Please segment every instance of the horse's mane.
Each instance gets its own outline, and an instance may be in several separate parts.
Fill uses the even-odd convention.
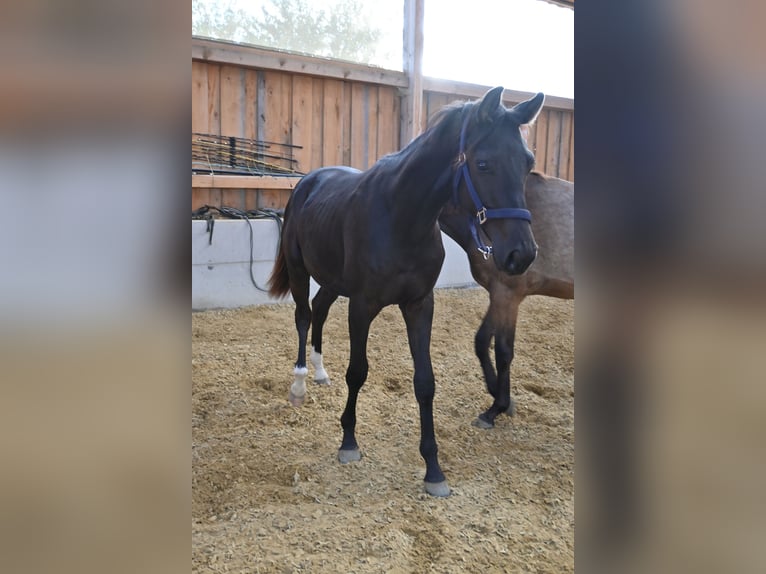
[[[402,162],[418,149],[425,139],[427,139],[453,116],[458,113],[465,105],[472,106],[474,102],[468,102],[456,101],[445,106],[436,111],[429,119],[425,130],[418,135],[410,142],[401,149],[386,155],[379,159],[378,162],[366,171],[373,172],[383,169],[397,169],[398,165]]]
[[[473,102],[456,101],[444,106],[432,114],[427,123],[426,132],[436,128],[440,123],[444,121],[447,116],[462,108],[467,105],[473,105]]]

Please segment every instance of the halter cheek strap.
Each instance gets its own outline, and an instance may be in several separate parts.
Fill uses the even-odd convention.
[[[458,193],[461,179],[465,179],[467,191],[477,211],[475,219],[471,219],[470,230],[478,249],[486,260],[493,251],[492,247],[485,244],[479,235],[477,223],[482,226],[488,219],[501,219],[505,218],[525,220],[531,223],[531,214],[527,209],[519,208],[503,208],[487,209],[483,204],[470,177],[465,150],[466,130],[470,113],[466,114],[462,124],[459,142],[459,151],[456,163],[456,169],[453,181],[453,188],[454,202],[458,205]]]

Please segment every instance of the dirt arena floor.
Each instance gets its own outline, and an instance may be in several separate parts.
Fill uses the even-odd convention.
[[[412,365],[403,321],[397,307],[386,308],[372,324],[369,343],[369,377],[359,397],[357,435],[363,460],[344,466],[335,459],[341,438],[340,417],[346,398],[344,375],[348,359],[347,301],[341,298],[331,309],[324,334],[324,364],[334,384],[324,388],[310,384],[305,405],[297,409],[287,402],[297,344],[292,303],[193,313],[192,474],[192,572],[319,573],[527,572],[560,574],[574,571],[574,302],[540,297],[527,298],[521,308],[511,386],[517,409],[515,417],[500,416],[493,430],[479,430],[470,422],[491,404],[473,352],[473,337],[489,301],[484,289],[437,290],[431,354],[438,385],[433,410],[441,464],[453,492],[447,499],[434,499],[423,492],[424,463],[418,451],[419,430],[417,405],[412,388]]]

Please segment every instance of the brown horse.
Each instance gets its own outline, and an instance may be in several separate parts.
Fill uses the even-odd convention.
[[[341,295],[349,298],[350,361],[346,372],[347,400],[341,419],[343,438],[337,457],[343,464],[361,459],[355,433],[357,396],[368,375],[367,342],[371,322],[386,305],[398,304],[404,319],[414,367],[413,384],[420,412],[420,452],[426,464],[425,490],[434,496],[447,496],[450,490],[438,461],[432,409],[435,387],[430,351],[434,298],[432,293],[445,256],[437,219],[446,203],[455,202],[457,213],[468,219],[475,235],[479,229],[490,245],[480,243],[486,258],[490,256],[499,273],[522,274],[534,260],[537,250],[525,201],[524,183],[535,160],[521,136],[520,126],[533,122],[544,102],[542,93],[509,109],[502,104],[502,86],[489,90],[481,100],[445,107],[424,132],[399,152],[383,157],[365,172],[346,167],[326,167],[310,172],[296,186],[286,206],[279,253],[269,281],[271,296],[278,297],[291,293],[296,304],[295,321],[298,338],[298,349],[289,401],[297,407],[304,401],[308,373],[306,351],[310,325],[312,349],[309,359],[315,368],[315,381],[328,380],[322,364],[322,328],[331,304]],[[309,280],[312,276],[321,287],[309,306]]]
[[[510,393],[510,367],[513,357],[516,323],[520,304],[528,295],[544,295],[564,299],[574,299],[574,185],[570,182],[532,171],[528,176],[525,185],[526,203],[533,216],[532,230],[539,247],[536,259],[524,274],[512,276],[501,272],[487,260],[479,249],[463,214],[450,203],[440,214],[439,222],[442,230],[455,240],[468,254],[471,272],[475,280],[489,292],[490,302],[486,315],[475,337],[475,352],[481,364],[487,388],[494,399],[493,405],[472,423],[483,428],[492,428],[496,417],[501,413],[513,414],[514,406]],[[490,358],[490,342],[494,335],[496,372]]]

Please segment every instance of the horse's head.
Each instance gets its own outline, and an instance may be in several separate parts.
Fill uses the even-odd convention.
[[[534,157],[522,137],[520,127],[533,121],[542,107],[544,99],[542,92],[508,110],[501,102],[503,87],[491,89],[481,100],[464,107],[454,185],[457,203],[471,214],[471,230],[478,248],[487,259],[491,253],[498,269],[513,275],[523,273],[536,258],[537,248],[530,225],[531,216],[526,207],[524,191],[525,180],[534,164]],[[484,237],[489,240],[489,245],[485,244]]]

